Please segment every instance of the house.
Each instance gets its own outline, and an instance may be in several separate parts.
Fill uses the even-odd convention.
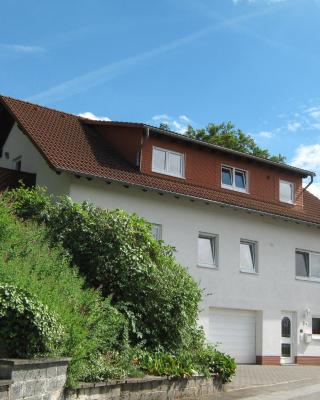
[[[174,133],[140,123],[94,121],[11,98],[0,96],[0,167],[3,174],[19,171],[34,177],[37,184],[47,186],[49,191],[56,195],[65,194],[80,202],[86,200],[105,208],[120,208],[137,213],[152,223],[155,236],[176,247],[177,258],[204,289],[204,297],[199,318],[210,343],[220,343],[220,349],[233,355],[239,363],[279,364],[283,363],[320,364],[320,201],[302,187],[302,180],[308,178],[311,184],[315,173],[195,140]]]

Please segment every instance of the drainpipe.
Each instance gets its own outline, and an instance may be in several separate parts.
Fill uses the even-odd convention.
[[[141,171],[141,167],[142,153],[142,148],[144,143],[146,139],[148,139],[150,135],[149,128],[148,126],[144,126],[144,133],[141,139],[140,146],[137,152],[137,159],[136,164],[139,168],[140,172]]]
[[[305,191],[311,186],[314,180],[314,175],[313,174],[311,175],[310,176],[311,179],[307,186],[303,189]]]

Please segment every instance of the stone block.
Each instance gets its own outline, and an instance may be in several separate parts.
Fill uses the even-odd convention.
[[[23,397],[23,383],[19,382],[20,383],[13,383],[10,388],[10,396],[11,400],[14,400],[19,399]]]
[[[51,366],[47,368],[46,369],[46,377],[49,378],[53,378],[57,376],[57,369],[60,367],[55,366]]]

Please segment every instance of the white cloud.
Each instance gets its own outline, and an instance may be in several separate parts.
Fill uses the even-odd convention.
[[[2,48],[16,53],[25,54],[32,54],[42,52],[44,51],[44,48],[40,46],[35,46],[16,44],[1,44],[0,42],[0,48]]]
[[[294,166],[307,169],[312,170],[320,169],[320,144],[315,144],[313,145],[300,145],[297,149],[294,157],[292,161],[292,163]]]
[[[272,137],[273,137],[273,132],[269,131],[261,131],[260,133],[259,131],[259,136],[264,138],[268,138],[268,139]]]
[[[81,117],[93,120],[110,121],[112,120],[108,117],[103,117],[97,116],[94,114],[90,112],[85,112],[83,113],[77,114]]]
[[[180,120],[188,124],[191,124],[192,122],[188,117],[184,115],[180,115],[179,118]]]
[[[156,115],[152,117],[153,122],[154,121],[158,121],[163,122],[170,120],[170,117],[166,114],[158,114],[160,115]]]
[[[306,112],[308,115],[317,120],[320,120],[320,107],[318,106],[316,107],[312,107],[307,109]]]
[[[307,190],[317,197],[320,198],[320,183],[313,183]]]
[[[191,119],[185,115],[181,115],[177,117],[173,117],[168,115],[169,114],[159,114],[152,117],[152,121],[156,122],[157,124],[161,124],[161,123],[169,125],[169,129],[178,133],[183,134],[186,132],[188,125],[192,123]]]
[[[296,122],[297,121],[293,122],[289,122],[287,126],[287,128],[290,132],[294,132],[298,130],[300,127],[301,129],[302,124],[300,122]]]

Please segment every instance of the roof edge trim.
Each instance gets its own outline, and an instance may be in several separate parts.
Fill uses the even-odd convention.
[[[263,216],[279,219],[283,221],[288,221],[309,226],[313,226],[320,229],[320,223],[311,222],[306,220],[285,216],[279,214],[271,213],[265,211],[261,211],[251,208],[234,205],[227,203],[219,201],[201,198],[196,196],[188,195],[162,189],[158,189],[147,185],[139,184],[134,183],[123,180],[91,174],[84,174],[86,173],[71,170],[58,168],[57,171],[70,173],[82,177],[95,178],[101,180],[107,181],[107,180],[121,184],[125,184],[134,187],[143,188],[155,192],[161,192],[172,195],[203,202],[234,209]]]

